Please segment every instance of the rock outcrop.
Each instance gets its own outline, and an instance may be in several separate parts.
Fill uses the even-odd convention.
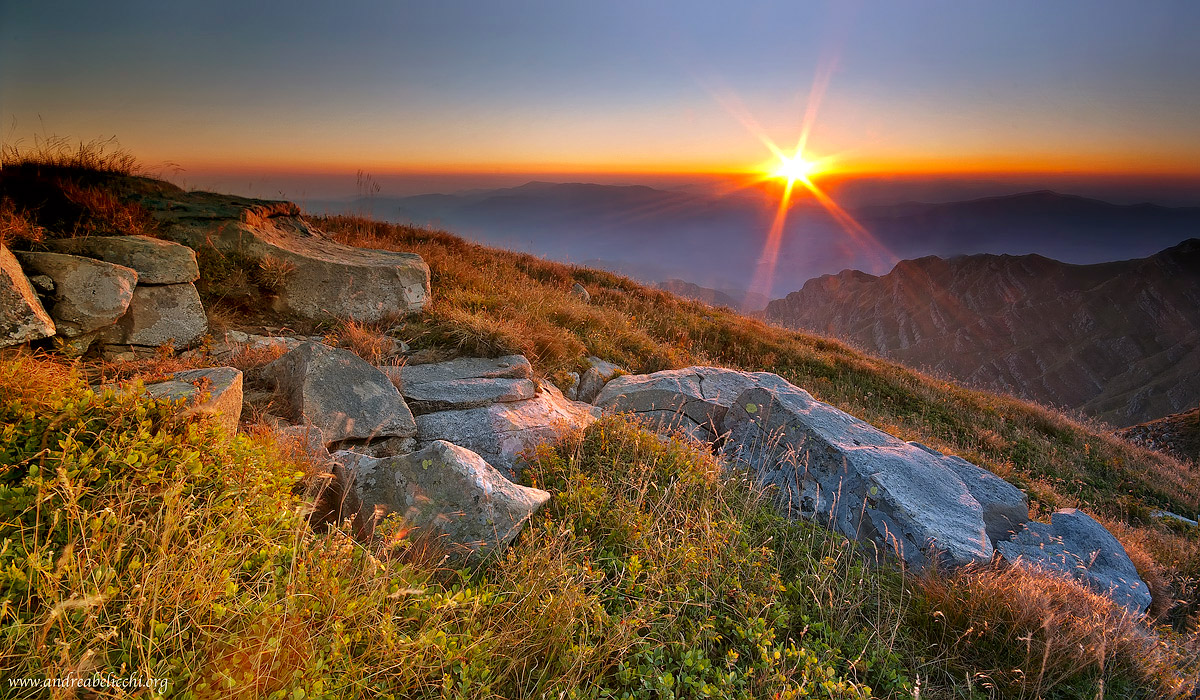
[[[268,265],[280,272],[280,299],[287,310],[311,320],[347,319],[371,323],[393,315],[421,311],[430,295],[430,275],[428,267],[419,255],[353,247],[336,243],[301,219],[298,207],[290,202],[260,200],[200,192],[187,192],[159,183],[131,194],[158,223],[163,236],[197,250],[209,249],[219,256],[233,256],[257,265]]]
[[[212,367],[174,373],[169,381],[150,384],[145,387],[147,392],[154,397],[174,400],[183,399],[196,402],[185,411],[185,415],[209,415],[230,434],[237,432],[243,404],[243,373],[234,367]]]
[[[137,272],[139,284],[151,285],[193,283],[199,279],[199,271],[195,252],[191,248],[172,242],[139,235],[123,236],[93,236],[53,239],[46,243],[53,251],[92,258],[133,269]]]
[[[196,287],[190,283],[160,285],[138,285],[134,291],[128,310],[116,323],[101,333],[101,339],[106,345],[133,346],[152,348],[168,345],[177,350],[191,347],[204,335],[208,327],[206,315]]]
[[[782,387],[790,385],[776,375],[767,373],[751,373],[714,367],[697,366],[676,370],[666,370],[646,375],[623,375],[608,382],[593,401],[595,405],[605,410],[630,413],[659,427],[679,430],[700,440],[712,440],[724,432],[723,423],[726,412],[740,394],[748,388],[761,385]]]
[[[1023,492],[991,472],[981,468],[955,455],[944,455],[938,451],[916,442],[907,443],[936,456],[943,465],[953,470],[962,481],[971,495],[982,507],[986,532],[993,545],[1008,539],[1023,529],[1025,523],[1029,520],[1028,499]]]
[[[753,387],[738,395],[724,422],[730,432],[725,451],[733,460],[749,466],[762,482],[776,486],[781,507],[793,516],[814,519],[853,539],[872,542],[916,568],[925,568],[934,562],[952,567],[990,561],[994,548],[987,529],[984,508],[945,459],[924,449],[914,447],[814,398],[797,387]]]
[[[1108,596],[1132,614],[1139,615],[1147,610],[1151,603],[1151,595],[1121,543],[1099,523],[1086,514],[1075,509],[1063,509],[1052,514],[1050,524],[1030,522],[1023,531],[1010,541],[999,543],[998,549],[1003,558],[1012,563],[1080,581],[1099,594]]]
[[[383,372],[350,352],[313,342],[305,342],[263,368],[263,374],[276,388],[276,393],[293,423],[314,425],[322,429],[327,444],[332,445],[346,440],[371,441],[399,438],[402,443],[388,449],[403,451],[417,432],[413,416],[400,393]]]
[[[528,518],[551,497],[547,492],[514,484],[470,449],[436,439],[418,452],[380,459],[344,451],[333,454],[342,491],[352,495],[357,507],[356,528],[361,534],[370,535],[380,514],[397,513],[408,525],[438,534],[450,553],[464,557],[480,557],[500,550],[515,538]]]
[[[55,324],[44,308],[36,292],[13,254],[5,247],[0,244],[0,348],[6,347],[51,336],[56,332]]]
[[[57,253],[37,252],[17,252],[17,257],[28,274],[46,275],[53,283],[49,311],[59,334],[71,338],[83,335],[111,325],[124,315],[130,306],[138,279],[137,273],[130,268],[84,257]]]
[[[479,358],[459,358],[445,362],[404,366],[386,366],[381,368],[399,388],[413,412],[418,415],[439,411],[475,408],[497,403],[505,403],[535,398],[539,387],[531,380],[532,370],[527,359],[521,356],[506,356],[497,359]]]
[[[416,416],[418,441],[422,446],[443,439],[477,452],[490,464],[511,478],[515,478],[519,468],[519,454],[541,443],[553,441],[567,431],[584,428],[595,420],[599,411],[588,405],[568,400],[553,385],[544,385],[540,393],[533,398],[468,409],[442,411]]]

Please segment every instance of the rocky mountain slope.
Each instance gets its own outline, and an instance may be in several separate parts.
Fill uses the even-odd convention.
[[[768,305],[767,317],[775,322],[840,338],[911,367],[930,370],[976,386],[1083,412],[1121,427],[1184,410],[1200,401],[1200,240],[1192,239],[1144,259],[1075,266],[1039,256],[973,255],[945,259],[930,257],[902,261],[887,275],[875,276],[852,270],[811,280],[802,289]]]
[[[1172,456],[1179,460],[1200,463],[1200,407],[1191,410],[1125,428],[1117,432],[1120,436],[1130,441],[1148,448],[1157,450]]]

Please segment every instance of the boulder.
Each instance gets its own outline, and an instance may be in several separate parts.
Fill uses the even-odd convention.
[[[198,250],[209,249],[220,255],[231,255],[254,264],[268,265],[279,272],[279,298],[286,309],[309,320],[345,319],[372,323],[393,315],[421,311],[430,295],[430,269],[417,254],[358,248],[337,243],[302,220],[298,206],[290,202],[260,200],[202,192],[185,192],[176,188],[148,187],[146,191],[130,193],[157,220],[162,236]]]
[[[511,402],[534,398],[538,387],[529,379],[506,378],[469,378],[402,385],[402,394],[414,413],[418,415],[438,411],[473,408],[500,402]]]
[[[169,381],[146,385],[146,391],[155,398],[195,400],[196,404],[187,409],[184,415],[211,415],[230,435],[237,432],[243,404],[243,373],[234,367],[214,367],[176,372]]]
[[[194,284],[183,284],[139,286],[135,289],[128,310],[113,327],[105,330],[102,335],[103,342],[110,345],[153,347],[168,345],[178,350],[193,346],[206,332],[208,327],[206,314]]]
[[[1083,512],[1070,508],[1053,512],[1050,524],[1031,522],[1012,541],[999,543],[997,548],[1003,558],[1010,563],[1077,580],[1099,594],[1107,596],[1134,615],[1141,615],[1151,605],[1151,594],[1120,542],[1099,523]]]
[[[607,382],[592,403],[605,410],[641,414],[654,424],[671,429],[679,429],[705,440],[711,440],[723,433],[722,422],[726,412],[740,394],[748,388],[760,385],[782,387],[791,387],[782,378],[770,373],[751,373],[714,367],[698,366],[675,370],[667,370],[645,375],[624,375]]]
[[[585,427],[596,419],[599,412],[589,405],[570,401],[551,385],[546,385],[535,398],[507,403],[496,403],[485,407],[429,413],[416,417],[418,442],[423,445],[440,440],[449,441],[478,453],[492,465],[509,476],[516,478],[519,454],[541,443],[554,441],[565,432]]]
[[[192,249],[177,243],[139,235],[124,236],[97,236],[56,239],[46,242],[51,249],[58,252],[98,259],[135,270],[138,275],[138,284],[174,284],[195,282],[199,277],[196,255]]]
[[[480,557],[501,550],[512,541],[532,514],[550,499],[550,493],[514,484],[477,454],[466,448],[438,439],[417,452],[383,459],[377,459],[350,452],[336,452],[333,457],[340,467],[338,474],[346,483],[345,492],[352,493],[358,504],[359,533],[370,535],[378,514],[397,513],[409,525],[436,533],[453,556]]]
[[[56,332],[55,324],[42,305],[37,295],[13,254],[5,247],[0,244],[0,348],[51,336]]]
[[[991,472],[957,456],[947,455],[917,442],[908,442],[913,446],[923,450],[939,458],[958,475],[971,494],[983,509],[983,516],[988,536],[994,547],[1000,541],[1008,540],[1023,528],[1029,517],[1027,496],[1021,490]]]
[[[512,355],[496,358],[482,358],[464,357],[442,362],[412,365],[384,366],[380,368],[394,381],[403,386],[477,378],[513,378],[528,379],[532,377],[532,367],[525,357],[518,355]]]
[[[585,286],[577,282],[572,287],[571,294],[586,303],[590,303],[591,298],[589,293]]]
[[[278,395],[293,422],[320,427],[328,444],[349,440],[375,440],[389,438],[410,438],[417,434],[413,416],[400,393],[383,372],[350,352],[309,341],[303,343],[263,368],[263,376],[275,386]]]
[[[587,357],[589,367],[580,378],[577,390],[577,400],[587,403],[593,402],[607,383],[619,374],[625,371],[619,366],[594,356]]]
[[[130,268],[88,258],[57,253],[37,252],[18,252],[17,256],[26,273],[46,275],[53,280],[54,288],[49,313],[56,323],[58,333],[69,338],[79,336],[112,324],[122,317],[130,306],[138,279],[137,273]]]
[[[944,459],[887,434],[831,406],[814,400],[807,392],[788,384],[753,387],[740,394],[725,417],[724,427],[730,432],[724,450],[728,457],[751,468],[760,482],[777,486],[779,503],[793,517],[813,518],[852,539],[874,542],[884,552],[892,552],[909,565],[920,570],[934,563],[952,567],[989,561],[994,551],[984,521],[984,510],[957,473]]]

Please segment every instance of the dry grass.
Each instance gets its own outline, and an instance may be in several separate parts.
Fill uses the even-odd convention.
[[[923,576],[916,579],[920,594],[912,623],[940,652],[933,673],[951,672],[943,681],[967,691],[983,691],[988,697],[1027,698],[1090,696],[1131,697],[1138,688],[1152,688],[1154,698],[1186,698],[1197,689],[1195,676],[1181,670],[1198,668],[1196,658],[1179,658],[1187,647],[1167,642],[1138,623],[1106,597],[1095,594],[1073,581],[1032,572],[1020,567],[989,567],[983,569]]]

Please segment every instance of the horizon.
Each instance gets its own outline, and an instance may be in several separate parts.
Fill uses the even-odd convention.
[[[813,179],[848,177],[1050,178],[1105,176],[1200,182],[1200,74],[1200,46],[1190,40],[1200,21],[1200,6],[1188,3],[1009,3],[1002,6],[868,6],[852,2],[786,7],[762,3],[737,13],[712,5],[560,7],[522,1],[497,8],[367,3],[336,9],[313,3],[288,4],[284,13],[220,2],[191,8],[137,1],[95,6],[79,2],[6,3],[0,11],[0,101],[5,107],[5,144],[26,143],[36,134],[87,139],[112,136],[146,164],[177,164],[192,181],[313,177],[311,173],[370,172],[379,180],[423,177],[432,182],[510,181],[519,175],[569,174],[607,183],[767,172],[792,154],[821,165]]]

